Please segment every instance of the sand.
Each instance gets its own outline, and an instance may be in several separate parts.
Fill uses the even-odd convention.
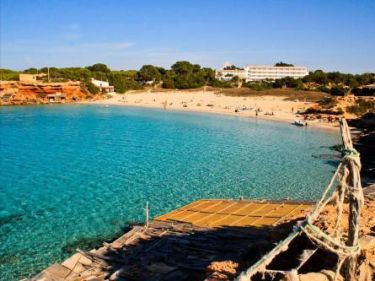
[[[222,114],[227,114],[245,117],[251,117],[291,123],[304,117],[296,114],[299,110],[303,110],[315,104],[313,102],[293,101],[285,100],[285,97],[279,96],[253,96],[249,97],[227,96],[210,91],[179,91],[174,91],[161,92],[139,91],[130,91],[124,94],[115,94],[108,99],[89,102],[94,104],[136,106],[143,107],[157,108],[169,110],[189,111]],[[331,129],[338,129],[337,125],[326,123],[317,120],[315,121],[309,121],[308,125]],[[258,114],[255,113],[258,109]]]

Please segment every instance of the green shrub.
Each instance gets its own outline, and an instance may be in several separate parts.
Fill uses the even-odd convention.
[[[116,92],[119,93],[123,93],[131,89],[141,89],[142,87],[138,81],[134,80],[132,76],[129,76],[129,73],[125,72],[114,72],[108,75],[108,80],[110,84],[114,86]]]
[[[355,105],[349,106],[346,108],[347,112],[360,116],[365,114],[369,112],[375,112],[375,101],[366,100],[362,99],[358,99]]]
[[[335,96],[344,96],[348,91],[349,90],[339,86],[333,86],[330,91],[331,94]]]
[[[244,86],[250,89],[258,91],[262,91],[265,90],[270,89],[272,88],[272,84],[264,82],[258,82],[256,83],[248,82],[243,85]]]
[[[218,88],[231,88],[232,86],[230,82],[228,81],[224,81],[215,79],[212,83],[212,86]]]
[[[337,115],[342,115],[343,113],[342,108],[341,111],[337,110],[327,109],[321,109],[309,108],[305,110],[304,114],[320,114]]]
[[[331,89],[323,85],[321,86],[320,86],[316,89],[319,91],[327,93],[330,93]]]
[[[345,113],[343,109],[340,107],[338,109],[337,107],[337,112],[338,114],[343,115]]]
[[[375,96],[375,89],[373,88],[354,88],[352,91],[352,93],[356,96]]]
[[[174,82],[173,78],[169,77],[164,77],[162,81],[163,81],[162,87],[168,89],[174,89],[176,88]]]
[[[19,73],[16,71],[11,70],[7,69],[0,69],[0,80],[8,81],[11,80],[19,80]]]
[[[326,109],[330,109],[336,106],[337,105],[337,101],[336,98],[332,97],[326,97],[318,101],[318,103],[322,108]]]
[[[89,82],[85,85],[87,85],[87,89],[90,93],[95,95],[99,93],[100,91],[100,89],[93,84],[94,83]]]

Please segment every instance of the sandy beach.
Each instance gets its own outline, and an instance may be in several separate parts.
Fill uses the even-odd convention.
[[[168,110],[174,110],[200,112],[220,114],[228,114],[236,116],[258,118],[291,123],[299,119],[303,119],[301,115],[296,114],[299,110],[303,110],[313,105],[313,102],[307,102],[296,100],[286,100],[284,96],[252,96],[248,97],[228,96],[210,91],[176,91],[162,91],[158,92],[144,91],[130,91],[124,94],[114,94],[111,98],[107,99],[88,102],[83,103],[110,105],[119,105],[158,108]],[[337,125],[317,121],[309,121],[307,125],[329,129],[338,129]]]

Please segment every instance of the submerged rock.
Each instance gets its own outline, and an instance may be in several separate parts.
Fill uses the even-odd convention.
[[[8,216],[2,217],[0,217],[0,226],[7,224],[13,223],[19,221],[23,218],[23,215],[21,214],[13,214]]]

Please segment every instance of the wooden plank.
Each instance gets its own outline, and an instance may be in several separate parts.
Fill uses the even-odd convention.
[[[213,227],[217,225],[221,225],[221,222],[220,224],[216,224],[216,222],[218,222],[225,218],[228,215],[224,214],[211,214],[205,216],[201,218],[203,219],[197,220],[194,223],[194,224],[202,226],[211,226]]]
[[[181,208],[181,209],[185,210],[196,211],[200,211],[213,204],[212,203],[212,202],[205,200],[199,200],[200,204],[191,204]]]
[[[233,213],[238,212],[249,205],[251,203],[243,201],[236,201],[238,202],[233,202],[233,204],[229,206],[229,207],[224,210],[221,211],[221,213],[230,214],[235,214]]]
[[[253,222],[252,226],[258,227],[262,227],[271,226],[276,223],[279,219],[280,218],[270,217],[262,217],[260,218],[259,218]]]
[[[223,211],[227,208],[234,204],[233,202],[227,201],[222,201],[218,204],[213,205],[204,210],[207,212],[218,213]]]
[[[257,219],[259,219],[259,217],[257,217],[243,216],[241,219],[230,224],[230,226],[236,226],[240,227],[241,226],[245,227],[252,226]]]
[[[248,215],[252,212],[260,208],[262,208],[264,207],[264,203],[250,203],[246,206],[245,207],[233,212],[233,214],[242,215]]]
[[[267,216],[272,217],[282,217],[290,213],[294,210],[298,208],[300,206],[298,205],[293,205],[283,204],[283,205],[267,214]]]
[[[277,210],[280,206],[280,204],[264,204],[263,207],[255,209],[255,210],[250,212],[249,215],[254,216],[264,216],[268,213],[272,211],[273,211]]]
[[[216,223],[219,223],[223,226],[233,226],[237,224],[234,224],[245,216],[243,216],[231,214],[229,215],[228,215],[221,220]]]
[[[201,200],[195,201],[187,205],[180,208],[182,210],[200,210],[200,208],[204,205],[208,203],[208,201],[203,199],[204,200]]]
[[[177,214],[171,216],[166,219],[177,220],[181,220],[186,221],[186,218],[190,216],[191,215],[195,214],[197,212],[183,210],[181,211]]]

